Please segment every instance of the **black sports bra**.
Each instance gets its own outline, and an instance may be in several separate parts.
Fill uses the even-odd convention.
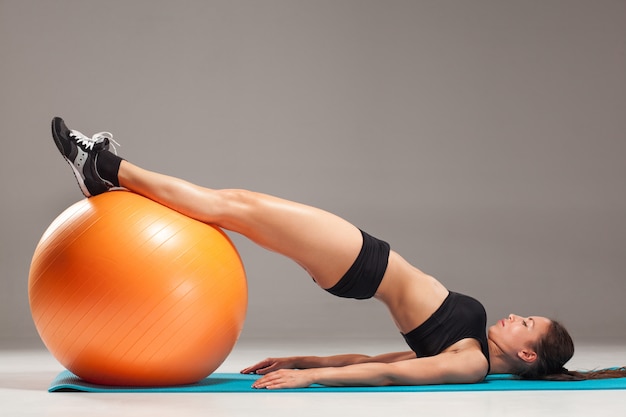
[[[489,362],[489,352],[487,339],[486,326],[487,319],[485,310],[482,304],[473,298],[459,293],[449,292],[449,294],[438,309],[422,324],[415,329],[403,335],[410,348],[416,353],[417,357],[424,357],[437,355],[450,346],[459,341],[466,338],[474,338],[480,343],[482,352]]]

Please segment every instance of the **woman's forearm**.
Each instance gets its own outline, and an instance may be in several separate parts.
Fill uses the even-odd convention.
[[[305,369],[327,367],[340,367],[357,364],[370,363],[391,363],[415,358],[415,353],[411,351],[398,352],[387,353],[375,356],[371,356],[362,354],[345,354],[322,357],[316,356],[308,356],[298,357],[294,360],[296,364],[295,368],[301,369]]]
[[[387,364],[381,363],[361,363],[361,364],[342,366],[344,367],[329,367],[314,369],[311,370],[311,382],[328,386],[382,386],[394,384],[394,380],[389,372],[386,372],[389,368]]]
[[[352,365],[368,363],[391,363],[415,358],[415,354],[410,351],[408,352],[402,352],[388,353],[375,356],[371,356],[360,354],[346,354],[327,356],[323,357],[317,356],[298,356],[279,358],[268,358],[242,370],[241,372],[246,374],[253,373],[262,375],[282,369],[311,369],[331,367],[342,367]]]
[[[382,363],[366,363],[336,367],[329,367],[302,369],[297,370],[291,369],[282,369],[265,375],[254,382],[252,387],[259,389],[274,389],[297,388],[307,387],[313,384],[320,384],[328,386],[378,386],[389,385],[397,383],[390,372],[390,365]]]
[[[343,355],[324,356],[326,357],[314,356],[307,356],[297,357],[295,360],[295,368],[302,369],[320,368],[329,367],[340,367],[365,362],[372,357],[366,355],[356,354],[341,354]]]

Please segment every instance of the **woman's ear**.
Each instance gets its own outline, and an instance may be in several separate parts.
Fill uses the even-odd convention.
[[[519,351],[517,355],[522,360],[527,363],[532,363],[537,359],[537,355],[535,351],[531,350],[524,349],[524,350]]]

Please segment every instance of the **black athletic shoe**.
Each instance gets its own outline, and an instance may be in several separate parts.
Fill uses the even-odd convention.
[[[75,176],[83,194],[88,197],[103,193],[114,187],[114,184],[102,178],[98,172],[96,164],[99,152],[109,150],[112,135],[108,132],[101,132],[94,135],[90,138],[75,130],[69,130],[61,118],[55,117],[52,121],[52,135],[57,147],[63,156],[68,162],[72,168]]]

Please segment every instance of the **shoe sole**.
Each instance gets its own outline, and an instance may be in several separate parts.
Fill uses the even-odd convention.
[[[70,159],[65,156],[63,152],[63,146],[60,138],[58,138],[54,128],[54,120],[52,123],[52,135],[56,145],[59,151],[63,157],[72,169],[76,180],[81,190],[85,197],[91,197],[91,193],[89,192],[83,179],[81,174]]]

